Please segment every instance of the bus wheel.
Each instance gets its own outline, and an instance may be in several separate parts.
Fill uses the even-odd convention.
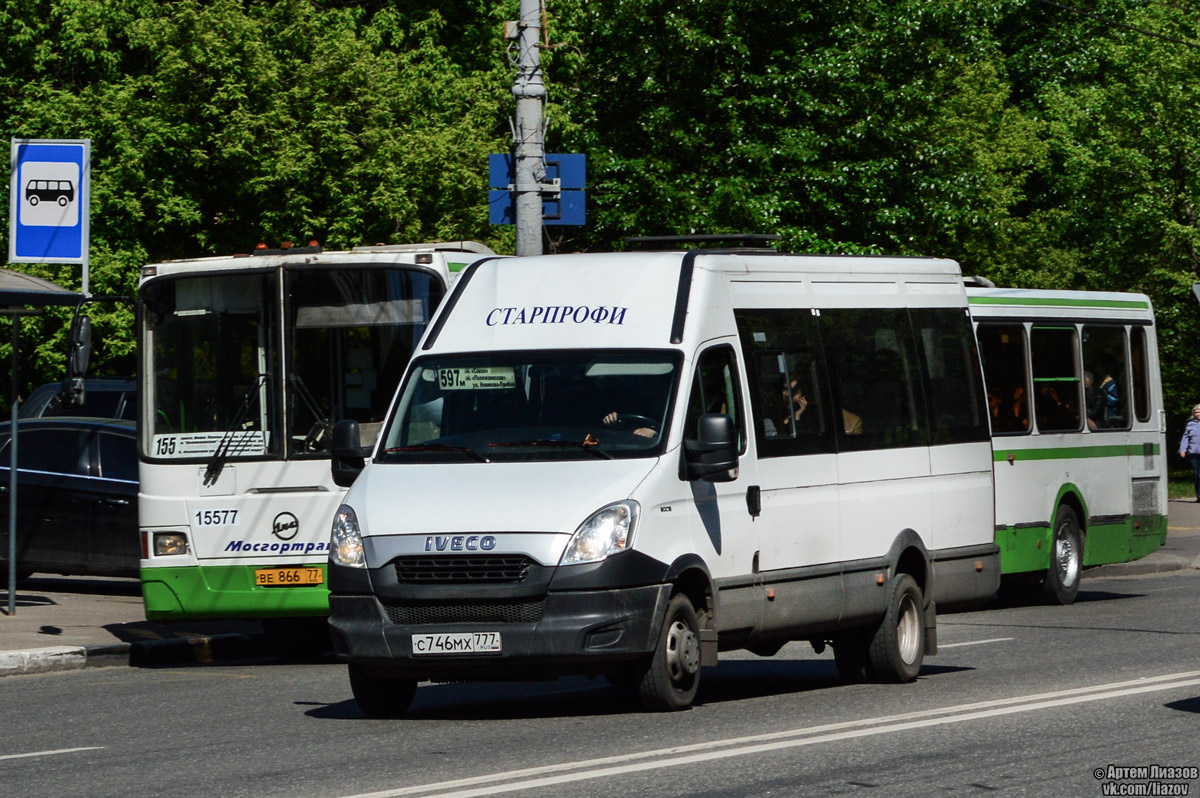
[[[677,594],[668,603],[657,647],[645,667],[638,685],[638,694],[644,708],[655,711],[676,711],[690,706],[697,692],[701,676],[699,623],[692,604],[685,594]]]
[[[1047,595],[1052,602],[1062,605],[1069,605],[1075,601],[1079,589],[1082,566],[1082,538],[1078,520],[1072,508],[1063,505],[1058,511],[1051,552],[1051,562],[1045,578],[1044,585]]]
[[[832,643],[836,668],[841,679],[848,684],[857,684],[867,681],[870,676],[868,648],[871,640],[863,630],[852,630],[835,635]]]
[[[913,578],[907,574],[898,574],[893,581],[892,594],[886,613],[870,644],[868,651],[869,663],[874,676],[880,681],[895,682],[912,682],[917,676],[923,663],[925,644],[925,629],[922,609],[923,601],[922,592]]]
[[[39,198],[35,195],[30,195],[27,199],[31,206],[35,206],[39,204]]]
[[[390,718],[400,717],[408,710],[414,698],[417,685],[416,678],[390,678],[371,675],[365,666],[351,663],[348,667],[351,687],[354,698],[360,709],[369,717]]]

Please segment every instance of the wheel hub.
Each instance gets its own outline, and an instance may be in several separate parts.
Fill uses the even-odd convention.
[[[668,668],[673,679],[677,680],[697,673],[700,667],[699,641],[697,635],[683,621],[677,620],[671,624],[668,632],[666,657]]]

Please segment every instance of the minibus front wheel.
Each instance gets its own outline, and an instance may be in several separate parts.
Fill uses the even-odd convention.
[[[376,676],[365,665],[350,663],[348,667],[352,693],[360,709],[369,717],[394,718],[403,715],[411,705],[415,695],[417,680],[413,678],[393,678]]]
[[[642,674],[638,686],[639,697],[644,708],[655,711],[673,711],[687,708],[693,702],[699,686],[701,672],[699,623],[694,607],[686,595],[680,593],[672,597],[667,606],[657,645]]]

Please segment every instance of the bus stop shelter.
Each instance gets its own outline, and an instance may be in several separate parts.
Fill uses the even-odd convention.
[[[20,321],[22,316],[39,315],[45,306],[79,306],[85,298],[82,294],[73,292],[46,280],[6,269],[0,269],[0,316],[12,317],[11,391],[10,396],[11,437],[9,470],[8,543],[6,558],[8,562],[7,577],[8,595],[7,612],[9,617],[15,615],[16,576],[16,557],[17,465],[17,431],[20,382]]]

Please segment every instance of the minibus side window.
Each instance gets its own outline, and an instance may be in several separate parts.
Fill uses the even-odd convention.
[[[719,346],[708,349],[700,355],[693,381],[685,426],[685,438],[697,438],[700,415],[723,412],[731,417],[737,430],[739,452],[744,452],[746,439],[740,389],[734,352],[730,346]]]
[[[1078,370],[1077,334],[1074,327],[1035,327],[1031,334],[1031,349],[1034,384],[1034,410],[1039,432],[1054,432],[1077,431],[1081,428],[1080,398],[1082,383]]]
[[[903,307],[882,309],[822,309],[819,324],[835,398],[841,411],[842,423],[836,425],[839,450],[854,451],[898,448],[928,445],[928,428],[921,374],[908,313]]]
[[[1137,420],[1144,423],[1150,421],[1150,406],[1146,334],[1145,328],[1136,326],[1131,329],[1130,343],[1131,347],[1131,363],[1133,379],[1133,389],[1134,403]]]
[[[989,436],[977,350],[968,312],[963,308],[921,308],[909,310],[918,342],[929,408],[931,443],[935,445],[987,441]]]
[[[758,452],[763,458],[818,453],[832,453],[835,449],[827,378],[813,314],[810,309],[739,310],[736,315],[740,339],[747,370]]]
[[[983,364],[991,423],[992,433],[998,435],[1030,433],[1032,427],[1029,410],[1028,361],[1025,328],[1020,324],[1001,324],[981,323],[976,332]]]
[[[1084,404],[1088,429],[1093,431],[1124,430],[1130,427],[1129,398],[1129,381],[1126,375],[1126,348],[1124,327],[1087,325],[1083,329],[1082,350],[1084,366]]]

